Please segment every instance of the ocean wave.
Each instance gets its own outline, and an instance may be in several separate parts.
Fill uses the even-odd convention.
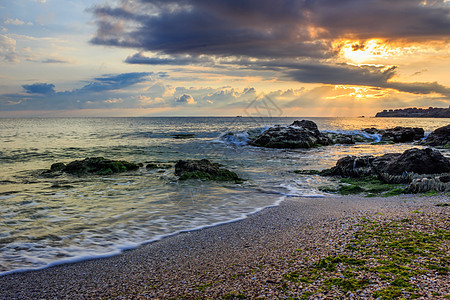
[[[271,127],[272,126],[264,126],[264,127],[247,130],[235,132],[229,132],[221,134],[217,141],[222,142],[223,142],[236,146],[244,146],[249,144],[249,142],[254,136],[259,135],[263,133]]]
[[[341,134],[357,136],[361,136],[367,139],[373,140],[373,142],[380,142],[382,137],[382,135],[377,133],[373,134],[368,133],[362,130],[324,130],[321,132],[326,133]]]

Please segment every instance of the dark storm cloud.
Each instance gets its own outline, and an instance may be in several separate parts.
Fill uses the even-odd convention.
[[[209,58],[187,57],[186,56],[180,57],[161,58],[157,57],[148,57],[141,53],[137,53],[133,55],[126,58],[125,62],[129,64],[137,64],[160,65],[179,65],[202,64],[211,64],[213,61]]]
[[[242,55],[256,57],[297,57],[301,56],[316,57],[326,57],[329,50],[329,43],[321,41],[312,41],[310,33],[307,29],[300,26],[308,23],[302,1],[254,1],[172,1],[141,1],[137,8],[125,8],[98,7],[93,10],[97,18],[98,30],[92,42],[96,44],[136,48],[154,51],[166,54],[212,55],[229,56]]]
[[[55,89],[54,91],[55,86],[54,84],[38,83],[34,83],[36,84],[26,85],[22,85],[22,86],[26,92],[26,93],[31,94],[40,94],[44,95],[53,94],[55,93]]]
[[[416,94],[428,94],[435,93],[450,97],[450,88],[446,87],[435,82],[419,82],[409,83],[390,81],[396,74],[396,66],[387,68],[371,66],[336,65],[314,64],[290,64],[286,72],[287,76],[298,81],[306,83],[319,83],[337,85],[353,85],[368,86],[393,89],[404,92]]]
[[[98,6],[93,9],[97,24],[97,33],[91,41],[96,44],[135,48],[164,54],[203,55],[264,57],[269,58],[304,57],[322,58],[333,56],[331,41],[338,37],[367,39],[372,38],[381,38],[407,40],[441,40],[450,37],[450,5],[443,0],[436,0],[425,2],[421,0],[373,0],[369,1],[353,0],[227,0],[142,0],[120,7]]]
[[[374,0],[370,1],[352,0],[343,0],[339,1],[329,0],[322,0],[318,1],[310,1],[311,21],[315,25],[326,29],[331,36],[339,36],[341,37],[350,36],[362,39],[379,38],[409,40],[434,39],[448,38],[450,31],[450,5],[443,0],[433,0],[429,1],[417,0]]]

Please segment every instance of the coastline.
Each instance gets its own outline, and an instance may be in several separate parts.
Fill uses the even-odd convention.
[[[449,203],[446,196],[405,195],[385,198],[367,198],[355,196],[316,198],[288,198],[276,206],[266,208],[242,220],[173,235],[111,257],[55,266],[41,270],[10,274],[0,277],[0,299],[42,298],[89,299],[107,298],[144,299],[167,299],[176,297],[195,298],[218,298],[245,292],[248,298],[265,297],[281,297],[283,292],[279,287],[286,273],[311,263],[321,257],[334,254],[337,245],[349,238],[354,224],[364,217],[372,219],[389,220],[420,217],[414,210],[433,218],[439,216],[448,218],[448,207],[437,207],[437,203]],[[442,288],[450,294],[449,283]]]

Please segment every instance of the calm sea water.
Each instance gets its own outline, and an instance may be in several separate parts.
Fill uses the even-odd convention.
[[[315,176],[298,175],[291,171],[301,169],[323,169],[333,166],[340,157],[347,155],[379,155],[389,152],[401,152],[412,147],[412,144],[382,145],[359,144],[349,146],[340,145],[304,150],[283,150],[256,148],[245,144],[245,130],[260,128],[276,124],[287,125],[300,118],[73,118],[66,119],[51,118],[47,119],[0,119],[0,274],[18,270],[42,268],[54,264],[95,257],[107,256],[171,234],[239,219],[262,208],[276,204],[285,197],[317,197],[326,196],[316,188],[329,183],[328,179]],[[178,159],[195,159],[206,158],[224,165],[247,180],[241,184],[192,181],[179,182],[173,174],[174,169],[150,170],[143,168],[136,172],[107,176],[76,177],[67,175],[54,178],[43,178],[38,174],[55,162],[68,162],[95,156],[139,162],[175,163]],[[400,126],[423,127],[427,133],[449,123],[444,119],[341,118],[307,118],[317,123],[320,129],[353,133],[365,127],[389,128]],[[240,133],[235,140],[224,141],[220,136],[230,131]],[[176,139],[179,134],[193,134],[194,138]]]

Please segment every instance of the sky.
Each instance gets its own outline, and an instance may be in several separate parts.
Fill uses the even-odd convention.
[[[384,109],[415,107],[449,107],[450,100],[450,0],[165,0],[0,0],[0,117],[133,116],[244,116],[255,101],[265,101],[272,105],[278,116],[309,117],[344,117],[371,116]]]

